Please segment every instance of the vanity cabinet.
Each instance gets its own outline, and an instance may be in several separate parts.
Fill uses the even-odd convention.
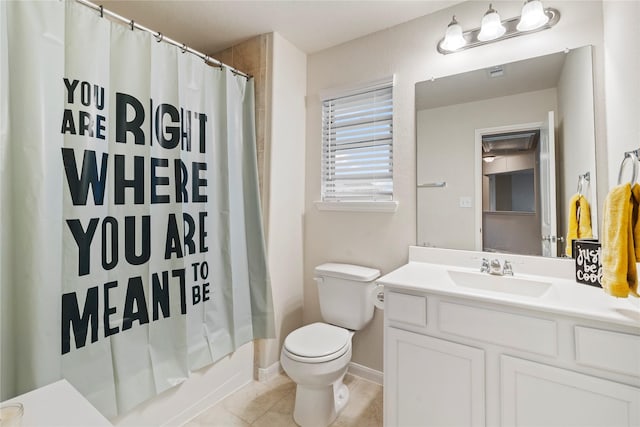
[[[391,421],[386,425],[411,426],[483,426],[485,421],[484,382],[484,350],[398,329],[389,327],[386,331],[388,367],[393,370],[385,375],[385,400],[392,399],[385,407],[385,413]]]
[[[603,322],[517,306],[398,287],[385,282],[385,311],[384,414],[386,427],[449,426],[628,426],[640,426],[640,328]]]
[[[500,359],[501,375],[501,392],[502,426],[639,426],[640,422],[638,418],[640,399],[640,389],[600,378],[525,360],[502,355]]]

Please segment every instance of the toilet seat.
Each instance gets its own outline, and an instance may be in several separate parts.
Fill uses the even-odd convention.
[[[290,359],[305,363],[320,363],[330,361],[338,358],[346,353],[349,349],[351,345],[351,332],[345,329],[325,323],[319,322],[304,326],[290,333],[286,338],[283,347],[283,351]]]

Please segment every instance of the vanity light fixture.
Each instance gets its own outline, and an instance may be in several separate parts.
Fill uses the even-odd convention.
[[[484,156],[482,159],[484,162],[489,163],[493,162],[496,158],[496,156],[492,155],[487,155],[489,156]]]
[[[544,9],[540,0],[527,0],[523,6],[520,20],[516,27],[518,31],[531,31],[539,28],[545,25],[550,19],[545,13]]]
[[[553,8],[544,8],[540,0],[525,0],[520,16],[508,19],[502,21],[497,11],[493,9],[491,4],[482,19],[481,27],[463,32],[462,28],[454,16],[446,31],[445,36],[438,42],[437,49],[441,54],[448,54],[463,50],[510,38],[540,31],[553,27],[560,20],[560,14],[558,10]]]
[[[444,39],[442,43],[442,47],[447,50],[454,51],[464,46],[467,42],[463,36],[462,28],[456,19],[455,14],[447,28]]]
[[[492,4],[490,4],[489,8],[483,17],[481,23],[481,27],[480,31],[477,36],[477,39],[481,41],[489,41],[494,40],[504,35],[506,31],[506,29],[502,23],[499,15],[497,11],[492,8]]]

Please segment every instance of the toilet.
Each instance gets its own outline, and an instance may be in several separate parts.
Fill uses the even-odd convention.
[[[293,331],[286,337],[282,348],[280,361],[283,369],[292,380],[297,384],[293,417],[296,423],[303,427],[325,427],[332,423],[348,401],[349,395],[348,388],[342,382],[352,355],[352,339],[354,332],[364,327],[372,319],[374,312],[373,294],[374,282],[380,275],[379,270],[350,264],[326,263],[315,268],[321,314],[324,321],[307,325]]]

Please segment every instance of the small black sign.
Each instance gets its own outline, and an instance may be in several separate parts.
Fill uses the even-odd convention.
[[[579,239],[574,241],[573,252],[575,260],[576,278],[576,282],[598,287],[601,287],[602,272],[601,257],[601,243],[594,239]]]

